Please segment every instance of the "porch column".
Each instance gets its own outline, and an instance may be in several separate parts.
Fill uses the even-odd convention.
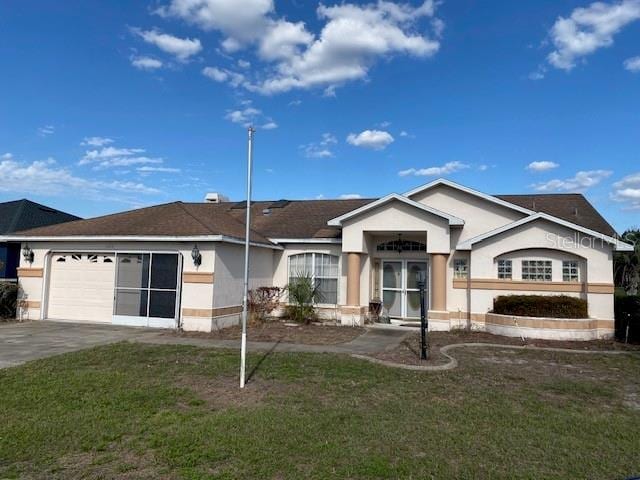
[[[366,317],[366,307],[360,306],[360,285],[361,263],[361,253],[349,252],[347,255],[347,292],[346,305],[342,306],[340,310],[340,321],[342,325],[354,326],[363,324]]]
[[[361,262],[360,253],[351,252],[347,254],[347,306],[360,306],[360,274]]]
[[[446,296],[446,289],[447,285],[446,278],[446,267],[448,255],[446,254],[431,254],[431,276],[432,302],[431,309],[438,311],[447,311]]]

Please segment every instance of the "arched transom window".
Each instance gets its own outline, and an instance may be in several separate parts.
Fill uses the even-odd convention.
[[[311,252],[289,256],[289,282],[301,276],[310,276],[317,286],[319,299],[317,303],[330,304],[337,304],[338,280],[338,264],[339,260],[338,256],[327,254]]]
[[[379,243],[377,245],[377,251],[410,252],[426,252],[426,244],[421,242],[409,240],[397,239],[399,240],[395,240]]]

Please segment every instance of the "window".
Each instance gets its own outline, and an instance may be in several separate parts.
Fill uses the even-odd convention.
[[[539,281],[552,281],[552,262],[548,260],[522,260],[522,280]]]
[[[577,261],[563,261],[562,267],[563,277],[563,282],[579,282],[579,269]]]
[[[176,314],[177,283],[178,269],[178,255],[155,253],[151,254],[117,254],[117,274],[115,308],[115,314],[124,316],[163,318],[175,318]]]
[[[468,278],[468,264],[467,259],[454,259],[454,278],[461,278],[465,279]]]
[[[414,252],[419,251],[426,252],[426,244],[421,242],[414,241],[408,240],[402,240],[400,239],[391,241],[380,243],[376,246],[377,251],[389,251],[398,252],[407,251]]]
[[[319,253],[304,253],[289,256],[289,282],[298,277],[303,276],[310,276],[315,283],[318,289],[318,303],[333,304],[337,304],[338,288],[338,256]]]
[[[512,260],[498,260],[498,279],[512,279]]]

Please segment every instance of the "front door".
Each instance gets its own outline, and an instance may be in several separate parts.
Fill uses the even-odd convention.
[[[389,261],[383,261],[382,272],[382,292],[383,306],[388,312],[390,317],[395,318],[419,318],[420,314],[420,296],[418,286],[418,279],[419,275],[423,275],[428,286],[428,265],[426,261],[408,260],[391,260]]]

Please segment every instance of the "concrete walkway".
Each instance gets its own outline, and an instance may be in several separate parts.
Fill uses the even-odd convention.
[[[240,340],[217,340],[205,338],[181,337],[172,335],[166,330],[118,326],[107,324],[76,323],[45,321],[31,321],[33,322],[0,324],[0,368],[15,366],[33,360],[122,341],[127,341],[156,344],[189,345],[211,348],[240,349]],[[375,353],[397,346],[407,333],[406,331],[373,329],[367,329],[364,334],[349,342],[335,345],[307,345],[276,342],[248,342],[249,351],[262,351],[358,354],[363,355]]]

